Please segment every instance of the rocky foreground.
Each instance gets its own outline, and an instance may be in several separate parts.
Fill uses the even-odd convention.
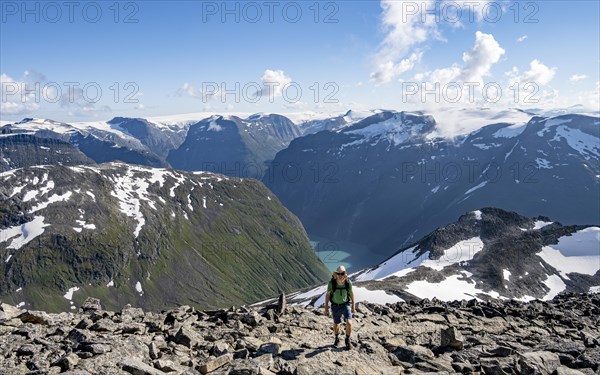
[[[369,303],[359,304],[355,318],[352,350],[332,347],[331,319],[323,315],[322,308],[287,306],[283,297],[277,305],[201,312],[185,305],[175,310],[156,313],[128,306],[119,312],[103,311],[98,300],[89,298],[76,313],[49,314],[44,312],[20,310],[6,304],[0,306],[0,374],[7,374],[199,374],[366,374],[435,373],[536,374],[600,374],[600,294],[590,295],[569,294],[544,302],[493,302],[463,301],[448,303],[427,300],[383,306]]]

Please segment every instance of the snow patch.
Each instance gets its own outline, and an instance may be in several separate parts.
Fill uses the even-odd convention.
[[[502,128],[494,133],[492,136],[496,138],[513,138],[518,136],[521,135],[526,128],[526,123],[522,123],[520,124],[515,124]]]
[[[563,138],[571,148],[579,152],[585,159],[596,158],[600,157],[600,139],[592,135],[583,132],[578,129],[573,129],[566,126],[559,126],[556,131],[556,134],[552,141],[558,141]]]
[[[428,258],[428,253],[423,254],[419,257],[415,256],[416,246],[405,250],[389,259],[375,268],[373,268],[355,278],[356,281],[381,280],[394,276],[399,276],[398,273],[407,270],[411,271],[417,266],[421,264],[424,260]]]
[[[69,191],[64,194],[60,195],[55,194],[49,198],[49,200],[45,202],[43,202],[32,208],[29,212],[30,213],[34,213],[40,210],[47,208],[48,205],[60,202],[65,202],[69,200],[73,193]]]
[[[536,158],[537,168],[540,169],[551,169],[553,168],[548,160],[541,158]]]
[[[71,288],[64,294],[64,298],[70,301],[72,300],[73,294],[75,292],[79,290],[80,290],[79,287],[76,286]]]
[[[474,211],[473,212],[475,216],[476,220],[481,220],[482,218],[482,211],[478,210]]]
[[[18,226],[11,227],[6,229],[0,230],[0,242],[4,242],[12,238],[14,238],[11,243],[6,249],[19,249],[43,233],[45,227],[49,226],[49,224],[44,224],[44,216],[35,216],[32,221]]]
[[[407,286],[406,291],[421,298],[436,298],[442,301],[448,301],[478,299],[477,294],[485,294],[497,298],[501,296],[496,291],[488,292],[476,288],[476,284],[465,280],[460,280],[461,277],[468,278],[473,275],[465,271],[460,274],[450,276],[439,283],[432,283],[423,280],[415,281]]]
[[[140,282],[138,281],[135,286],[136,291],[140,294],[141,297],[143,294],[143,290]]]
[[[510,281],[511,272],[510,271],[505,269],[504,271],[503,269],[503,276],[504,280],[509,281]]]
[[[397,296],[386,292],[382,290],[370,290],[363,287],[353,286],[353,290],[355,298],[355,302],[359,302],[364,301],[376,303],[384,305],[388,303],[404,302],[404,300]]]
[[[461,241],[452,247],[444,251],[443,255],[438,259],[428,259],[422,262],[420,266],[428,267],[440,271],[444,268],[451,265],[472,260],[475,255],[483,249],[484,245],[479,237],[474,237],[467,240]]]
[[[536,254],[559,272],[563,279],[569,279],[568,274],[575,273],[593,275],[600,270],[600,227],[591,227],[574,233],[570,236],[564,236],[559,238],[558,244],[543,247],[541,252]]]
[[[488,183],[488,181],[485,181],[468,190],[464,195],[468,195],[473,192],[487,185]]]
[[[541,299],[546,300],[550,300],[566,289],[566,285],[560,277],[556,275],[550,275],[543,283],[551,290]]]
[[[534,224],[534,226],[533,230],[538,230],[546,226],[553,224],[553,222],[536,221]]]

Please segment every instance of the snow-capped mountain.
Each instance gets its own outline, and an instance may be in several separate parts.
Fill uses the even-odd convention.
[[[295,139],[288,148],[279,152],[263,180],[292,212],[299,216],[311,237],[323,242],[351,243],[365,253],[363,267],[385,259],[398,248],[414,241],[437,227],[446,225],[461,213],[488,206],[518,211],[526,215],[542,215],[552,217],[566,224],[584,223],[600,225],[600,122],[596,116],[569,115],[552,118],[535,117],[525,124],[501,123],[489,125],[462,137],[440,138],[438,120],[424,113],[401,113],[388,111],[377,114],[348,127],[309,135]],[[297,176],[286,171],[290,168],[304,172]]]
[[[12,170],[0,174],[0,300],[16,305],[23,303],[26,308],[65,311],[72,301],[80,304],[87,296],[102,297],[107,305],[118,307],[128,303],[155,309],[183,304],[211,307],[245,303],[278,294],[279,289],[287,290],[314,284],[328,274],[325,267],[314,254],[302,225],[259,181],[227,177],[206,172],[188,173],[116,163],[88,166],[39,166]]]
[[[480,299],[512,299],[526,301],[537,299],[548,300],[563,292],[587,293],[597,291],[600,285],[600,226],[564,226],[545,217],[527,218],[514,213],[492,208],[483,208],[463,215],[455,222],[432,232],[417,242],[402,249],[379,265],[351,273],[357,301],[388,303],[426,298],[436,298],[443,301]],[[288,299],[293,303],[322,305],[326,286],[321,286],[290,295]]]
[[[345,113],[335,116],[329,116],[325,118],[310,118],[297,120],[296,124],[298,124],[302,130],[303,135],[311,134],[323,131],[334,131],[351,125],[375,114],[382,112],[381,110],[365,111],[350,110]]]
[[[301,129],[284,116],[273,114],[255,114],[244,119],[236,116],[213,116],[197,123],[190,127],[185,140],[177,149],[170,152],[167,160],[175,168],[185,170],[208,170],[234,176],[261,178],[265,172],[266,168],[265,163],[273,159],[276,153],[288,146],[291,141],[301,135]]]
[[[272,160],[276,153],[289,145],[291,140],[302,135],[302,128],[284,116],[273,114],[256,114],[243,117],[214,115],[203,117],[205,113],[150,118],[149,119],[116,117],[106,122],[62,123],[47,119],[35,119],[29,118],[2,127],[2,136],[7,137],[17,134],[26,134],[33,137],[47,139],[55,139],[72,145],[89,158],[98,163],[118,161],[154,167],[172,167],[183,170],[209,170],[234,176],[261,178],[266,169],[264,163]],[[26,160],[20,157],[12,161],[6,152],[1,162],[3,170],[41,164],[38,160],[48,160],[44,164],[62,163],[69,164],[68,160],[48,158],[45,154]],[[19,145],[27,146],[21,138]],[[211,127],[211,123],[218,124]]]
[[[170,151],[179,147],[184,140],[191,122],[164,123],[154,122],[141,118],[127,118],[117,117],[107,122],[111,127],[137,139],[149,150],[165,160]]]
[[[18,122],[2,126],[2,134],[6,136],[17,134],[25,134],[39,138],[55,139],[71,144],[88,157],[98,163],[118,160],[130,163],[152,166],[166,166],[166,162],[151,150],[139,139],[125,131],[116,124],[108,122],[63,123],[47,119],[38,119],[28,118]],[[12,160],[13,167],[26,167],[34,164],[24,164],[20,165]]]

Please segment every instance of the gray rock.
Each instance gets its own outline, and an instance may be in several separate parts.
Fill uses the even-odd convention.
[[[201,340],[200,336],[190,327],[183,325],[177,332],[174,338],[174,342],[181,345],[191,348],[197,345]]]
[[[31,356],[37,353],[39,350],[35,345],[31,344],[24,344],[18,348],[16,352],[17,356]]]
[[[278,300],[278,306],[277,311],[280,316],[285,314],[287,311],[287,306],[286,297],[285,293],[281,293]]]
[[[584,373],[575,369],[572,369],[565,366],[561,366],[557,368],[555,374],[558,375],[584,375]]]
[[[101,304],[99,299],[90,297],[88,297],[84,302],[81,307],[81,309],[85,312],[89,312],[98,311],[102,310]]]
[[[144,317],[144,311],[140,308],[136,308],[129,306],[131,305],[126,305],[121,311],[121,318],[125,321],[129,321],[139,319]]]
[[[557,354],[545,351],[538,352],[532,352],[520,354],[519,363],[523,374],[537,374],[548,375],[553,373],[561,365],[560,360]]]
[[[159,348],[156,342],[151,342],[149,345],[149,355],[151,359],[158,359],[161,357],[161,353]]]
[[[218,341],[213,344],[213,346],[211,352],[211,354],[217,357],[227,353],[230,352],[230,345],[227,343],[222,341]]]
[[[44,325],[52,325],[52,320],[51,316],[46,313],[42,311],[26,311],[21,314],[17,317],[24,323],[28,323]]]
[[[126,359],[119,362],[118,365],[120,367],[125,371],[131,374],[136,375],[163,375],[164,372],[154,368],[136,359]]]
[[[233,360],[233,356],[230,352],[226,354],[219,357],[211,357],[198,366],[197,368],[202,374],[206,374],[211,372],[229,363]]]
[[[7,321],[17,317],[21,314],[23,313],[23,311],[13,306],[9,305],[5,303],[1,303],[0,306],[0,321]]]
[[[265,343],[261,345],[258,351],[261,353],[267,353],[271,354],[275,356],[279,355],[282,351],[282,346],[280,343],[272,342],[268,342],[270,343]]]
[[[444,346],[450,347],[456,350],[462,350],[464,346],[464,338],[460,332],[454,327],[449,327],[449,328],[441,330],[441,345]]]
[[[72,353],[71,353],[67,355],[66,355],[59,359],[56,363],[56,365],[60,367],[61,371],[61,372],[73,370],[76,367],[80,360],[78,356]]]
[[[263,319],[258,312],[254,311],[252,311],[241,317],[242,322],[252,327],[255,327],[263,321]]]
[[[106,318],[104,318],[99,320],[89,327],[89,330],[93,331],[102,332],[112,332],[116,331],[119,327],[118,325],[111,320]]]
[[[178,371],[179,367],[180,366],[176,366],[174,362],[169,360],[164,360],[161,359],[154,361],[154,367],[164,372],[173,372]]]
[[[399,360],[404,362],[413,363],[424,361],[435,357],[432,351],[428,349],[418,345],[411,345],[407,346],[402,346],[396,349],[394,353]]]

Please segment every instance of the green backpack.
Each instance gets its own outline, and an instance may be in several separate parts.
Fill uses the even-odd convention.
[[[331,303],[334,305],[339,305],[333,302],[333,296],[335,293],[337,289],[342,290],[346,290],[346,301],[342,304],[340,305],[346,305],[350,303],[350,297],[348,292],[349,288],[349,282],[348,278],[345,282],[344,286],[339,286],[337,285],[337,281],[333,276],[330,281],[332,284]]]

